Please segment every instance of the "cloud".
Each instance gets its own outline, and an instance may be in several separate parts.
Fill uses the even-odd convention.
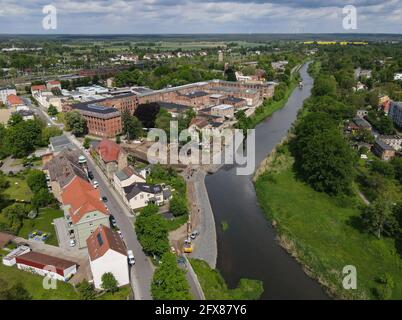
[[[42,8],[50,2],[57,8],[58,18],[58,29],[50,32],[57,33],[223,33],[264,32],[268,33],[281,32],[345,32],[342,27],[343,14],[341,9],[346,5],[356,5],[358,16],[358,32],[370,33],[375,32],[391,32],[398,33],[402,28],[402,0],[292,0],[85,0],[52,0],[31,0],[27,1],[13,0],[1,0],[3,5],[0,11],[0,32],[7,33],[47,33],[41,27],[41,21],[43,17]]]

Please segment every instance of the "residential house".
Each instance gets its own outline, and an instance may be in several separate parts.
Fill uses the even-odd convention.
[[[88,238],[96,229],[99,225],[103,225],[110,227],[109,217],[110,217],[109,213],[101,198],[99,190],[94,188],[89,182],[77,176],[72,179],[70,183],[63,187],[61,194],[62,203],[70,237],[75,239],[78,246],[80,248],[86,247]]]
[[[51,137],[49,140],[49,147],[50,151],[56,154],[65,149],[73,150],[77,149],[76,145],[65,135],[64,134],[60,136]]]
[[[16,112],[14,113],[20,115],[24,121],[30,120],[34,120],[35,118],[35,114],[34,112],[30,110],[25,110],[23,109]]]
[[[93,277],[95,288],[102,289],[102,276],[106,273],[112,273],[118,283],[118,286],[123,286],[130,283],[127,251],[124,243],[118,233],[103,225],[100,225],[89,237],[86,241],[87,243],[90,265]]]
[[[61,92],[61,85],[60,81],[54,80],[50,81],[49,80],[46,84],[47,89],[51,91],[53,89],[59,89]]]
[[[391,147],[397,151],[400,151],[402,147],[401,148],[402,141],[402,137],[398,135],[382,135],[378,138],[381,140]]]
[[[10,108],[14,108],[16,111],[16,108],[20,106],[24,106],[25,104],[23,100],[19,96],[12,94],[8,96],[7,95],[7,100],[6,105]]]
[[[20,255],[15,258],[18,269],[26,271],[43,276],[48,276],[55,279],[62,281],[68,281],[77,271],[77,264],[74,262],[37,252],[30,251],[30,252]]]
[[[154,203],[158,205],[164,205],[165,201],[171,199],[171,194],[169,189],[165,189],[160,185],[151,185],[144,183],[136,183],[134,184],[123,188],[125,195],[125,201],[129,207],[133,210],[137,210],[142,208],[146,206],[150,203]]]
[[[402,128],[402,102],[391,102],[391,103],[388,115],[398,127]]]
[[[107,177],[111,180],[114,180],[114,175],[117,171],[127,167],[128,163],[127,158],[127,153],[116,143],[112,141],[107,139],[103,139],[96,147],[96,151],[99,156],[100,164],[102,168],[106,173]]]
[[[120,196],[125,197],[124,188],[134,184],[137,183],[145,183],[146,181],[146,172],[145,170],[141,172],[137,171],[136,169],[131,166],[128,166],[118,171],[114,174],[114,183],[115,189],[122,195]]]
[[[7,102],[7,97],[10,95],[17,95],[16,89],[14,87],[10,87],[9,86],[5,87],[0,87],[0,102],[1,102],[5,105]]]
[[[51,156],[49,160],[45,163],[43,169],[49,180],[48,184],[57,200],[62,201],[60,196],[62,188],[69,184],[75,177],[79,177],[84,180],[88,179],[87,169],[85,165],[86,164],[79,160],[82,156],[81,151],[76,149],[72,150],[68,148],[61,150],[58,154]]]
[[[395,156],[395,149],[390,146],[380,139],[377,139],[374,145],[373,149],[373,153],[383,160],[387,161],[391,159]]]
[[[34,85],[32,86],[31,87],[31,94],[33,95],[37,93],[42,91],[46,91],[47,89],[46,85]]]
[[[353,120],[354,124],[355,123],[359,130],[371,130],[372,126],[371,125],[368,121],[364,119],[359,117],[355,117]]]
[[[357,117],[362,118],[363,118],[368,115],[368,111],[363,109],[359,109],[361,110],[357,110],[356,115]]]

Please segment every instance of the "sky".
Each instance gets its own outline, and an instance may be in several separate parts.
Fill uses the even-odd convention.
[[[402,33],[402,0],[255,0],[71,0],[0,0],[0,33],[22,34],[155,34],[230,33]],[[356,9],[357,29],[345,29],[343,23],[346,16],[343,10],[346,5],[353,5]],[[55,29],[43,28],[43,20],[48,15],[42,11],[46,5],[52,5],[56,10],[57,24],[53,24]]]

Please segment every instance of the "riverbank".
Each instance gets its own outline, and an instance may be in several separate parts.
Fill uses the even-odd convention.
[[[395,286],[392,299],[402,299],[402,267],[401,260],[395,249],[393,241],[389,239],[383,239],[379,240],[366,233],[361,232],[358,227],[362,203],[358,196],[347,197],[331,197],[323,193],[316,192],[307,185],[297,179],[292,167],[294,161],[286,144],[277,148],[264,162],[264,172],[256,176],[255,186],[259,203],[263,209],[266,217],[277,230],[279,242],[303,267],[304,271],[326,288],[329,293],[337,298],[350,299],[376,299],[374,292],[379,286],[378,277],[387,272],[393,275]],[[357,290],[345,290],[342,285],[343,275],[342,270],[347,265],[354,265],[357,270]]]

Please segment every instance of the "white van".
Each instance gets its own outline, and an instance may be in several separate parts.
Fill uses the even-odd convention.
[[[128,250],[127,252],[128,260],[130,265],[134,265],[135,263],[135,259],[133,253],[133,251],[132,250]]]

